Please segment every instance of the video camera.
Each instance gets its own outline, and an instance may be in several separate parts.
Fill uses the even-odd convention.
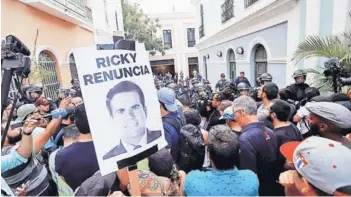
[[[324,63],[325,68],[326,68],[323,73],[325,77],[332,77],[333,83],[333,88],[335,93],[339,92],[341,91],[341,87],[348,85],[351,85],[351,75],[344,67],[340,62],[338,58],[334,58],[330,59]]]
[[[1,47],[2,48],[1,57],[1,69],[3,70],[3,74],[1,86],[1,104],[2,102],[1,111],[1,118],[3,115],[4,110],[6,107],[6,103],[10,89],[13,78],[17,89],[20,94],[22,94],[21,87],[22,79],[27,78],[31,71],[30,69],[31,61],[29,57],[30,52],[26,46],[16,37],[12,35],[8,35],[4,41],[3,39]],[[3,136],[1,142],[2,147],[10,124],[10,120],[13,114],[19,95],[15,94],[12,108],[10,112],[10,117],[7,122]]]

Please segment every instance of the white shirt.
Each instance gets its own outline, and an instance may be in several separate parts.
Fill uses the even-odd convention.
[[[303,107],[302,107],[297,111],[297,115],[300,117],[300,120],[297,125],[297,128],[300,130],[301,134],[304,134],[308,132],[309,131],[308,120],[307,122],[307,117],[309,114],[310,113],[304,105]]]
[[[134,150],[136,146],[132,145],[128,143],[124,142],[121,139],[121,142],[126,150],[127,152],[131,152],[134,151]],[[142,147],[146,145],[147,143],[147,130],[145,134],[142,138],[140,142],[137,146],[141,146]]]

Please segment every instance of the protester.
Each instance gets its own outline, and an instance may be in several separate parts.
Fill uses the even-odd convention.
[[[351,148],[351,139],[347,138],[343,135],[343,129],[347,129],[351,128],[351,112],[345,107],[339,104],[330,102],[312,102],[306,104],[306,109],[310,112],[309,119],[309,125],[312,135],[318,135],[322,137],[337,141]]]
[[[231,131],[231,129],[223,125],[218,125],[211,128],[209,133],[208,146],[209,157],[211,161],[212,168],[207,171],[200,171],[198,170],[192,171],[185,177],[184,192],[187,196],[258,196],[258,187],[259,183],[256,175],[251,170],[240,170],[236,167],[240,164],[238,163],[239,153],[239,141],[237,135]]]
[[[46,196],[50,195],[51,188],[49,184],[50,177],[45,166],[41,163],[39,154],[44,146],[55,132],[56,132],[58,127],[61,122],[62,118],[52,119],[43,132],[41,132],[34,136],[35,129],[33,132],[33,146],[32,153],[36,157],[30,157],[27,162],[20,165],[10,170],[2,172],[2,176],[13,191],[19,186],[27,183],[29,180],[30,182],[29,186],[27,190],[27,195],[31,196],[42,195]],[[38,118],[39,114],[35,106],[31,104],[27,104],[22,106],[18,110],[18,117],[15,122],[25,122],[30,120],[33,118]],[[10,154],[16,150],[18,145],[14,144],[9,144],[4,148],[2,148],[2,156]],[[61,103],[60,108],[67,108],[70,101],[70,98]],[[15,143],[21,140],[19,135],[13,137],[16,139],[14,142]],[[14,178],[16,177],[23,177],[20,179]]]
[[[182,105],[183,111],[184,112],[189,110],[191,105],[191,101],[188,95],[189,94],[183,94],[179,96],[178,95],[178,99]]]
[[[290,141],[300,141],[302,140],[302,136],[300,132],[295,125],[291,123],[288,119],[290,114],[290,105],[286,101],[280,100],[274,100],[272,101],[272,105],[270,108],[270,114],[269,118],[273,121],[274,130],[277,136],[278,140],[278,145],[279,147],[283,144]]]
[[[157,93],[159,102],[160,104],[160,108],[164,130],[165,137],[168,144],[165,148],[170,149],[172,157],[176,163],[178,162],[180,153],[179,150],[180,149],[179,144],[180,137],[179,135],[182,124],[177,112],[178,108],[175,102],[175,93],[169,88],[164,87],[166,88],[161,88]]]
[[[285,192],[286,196],[351,196],[351,171],[349,168],[351,161],[351,150],[340,143],[329,139],[313,136],[302,142],[289,142],[281,146],[280,150],[287,160],[293,162],[296,170],[287,171],[281,174],[279,178],[279,183],[285,187]]]
[[[278,158],[278,142],[276,134],[269,128],[265,127],[264,123],[258,121],[257,114],[257,107],[255,101],[251,98],[247,96],[241,96],[233,101],[233,114],[237,123],[239,124],[242,129],[242,133],[239,138],[241,151],[240,154],[240,169],[249,169],[255,172],[258,176],[260,182],[259,193],[261,195],[282,195],[282,188],[276,182],[280,172],[281,167]]]
[[[219,118],[225,120],[227,125],[231,128],[233,132],[237,134],[239,137],[241,133],[241,128],[239,124],[235,121],[235,116],[234,118],[232,107],[230,106],[225,109],[223,115]]]
[[[238,76],[235,80],[235,84],[238,85],[238,84],[243,82],[246,83],[250,88],[251,86],[251,85],[249,81],[245,76],[245,72],[243,71],[240,72],[240,76]]]
[[[7,147],[16,146],[16,143],[19,142],[19,144],[15,150],[9,154],[5,155],[2,155],[1,160],[1,171],[2,173],[12,169],[18,166],[27,162],[32,153],[33,143],[32,133],[37,124],[37,120],[30,120],[24,124],[22,130],[21,128],[13,129],[9,128],[7,135],[5,139],[4,145],[5,149]]]
[[[262,91],[259,92],[261,100],[262,98],[263,103],[257,110],[257,115],[259,120],[263,120],[267,118],[269,115],[269,109],[272,100],[277,98],[279,90],[278,86],[274,83],[268,83],[260,87],[260,90]]]
[[[231,106],[232,106],[232,101],[228,100],[224,100],[222,101],[221,102],[219,107],[219,111],[221,116],[223,115],[225,109]]]
[[[92,139],[91,133],[87,117],[84,104],[82,104],[76,107],[75,114],[75,123],[80,133],[79,137],[77,141],[71,145],[58,151],[56,155],[55,164],[55,170],[72,189],[74,190],[87,179],[93,175],[99,168],[94,145]]]
[[[190,109],[184,113],[188,124],[183,126],[180,131],[180,156],[179,161],[177,164],[180,169],[187,173],[193,170],[200,170],[203,166],[205,154],[205,144],[203,135],[202,131],[200,127],[201,119],[200,115],[198,111],[194,109]]]
[[[34,103],[36,107],[37,107],[40,114],[42,115],[46,115],[49,111],[49,103],[46,98],[40,97],[42,98],[38,98],[35,102],[36,103]]]
[[[62,148],[67,147],[77,141],[80,134],[78,129],[74,124],[69,126],[65,127],[62,138],[63,143],[63,147],[61,147],[55,151],[50,154],[49,161],[49,167],[51,174],[53,180],[57,186],[57,188],[59,196],[61,196],[65,195],[65,196],[74,194],[73,193],[73,191],[63,179],[59,175],[55,170],[55,165],[56,155],[58,151]]]

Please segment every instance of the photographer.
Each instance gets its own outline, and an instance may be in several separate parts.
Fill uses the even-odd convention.
[[[215,93],[213,96],[211,103],[211,109],[207,112],[210,112],[207,114],[211,114],[207,117],[207,124],[204,126],[205,130],[209,131],[213,126],[221,124],[225,124],[225,120],[219,120],[219,119],[221,116],[219,109],[220,104],[223,99],[223,97],[221,93]]]

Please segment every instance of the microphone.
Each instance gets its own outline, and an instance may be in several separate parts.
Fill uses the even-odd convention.
[[[59,118],[63,118],[67,116],[67,114],[71,114],[74,110],[73,108],[69,108],[65,109],[63,108],[59,108],[61,109],[56,109],[52,111],[51,112],[51,113],[38,118],[34,118],[35,120],[39,120],[43,118],[51,118],[55,119]]]

